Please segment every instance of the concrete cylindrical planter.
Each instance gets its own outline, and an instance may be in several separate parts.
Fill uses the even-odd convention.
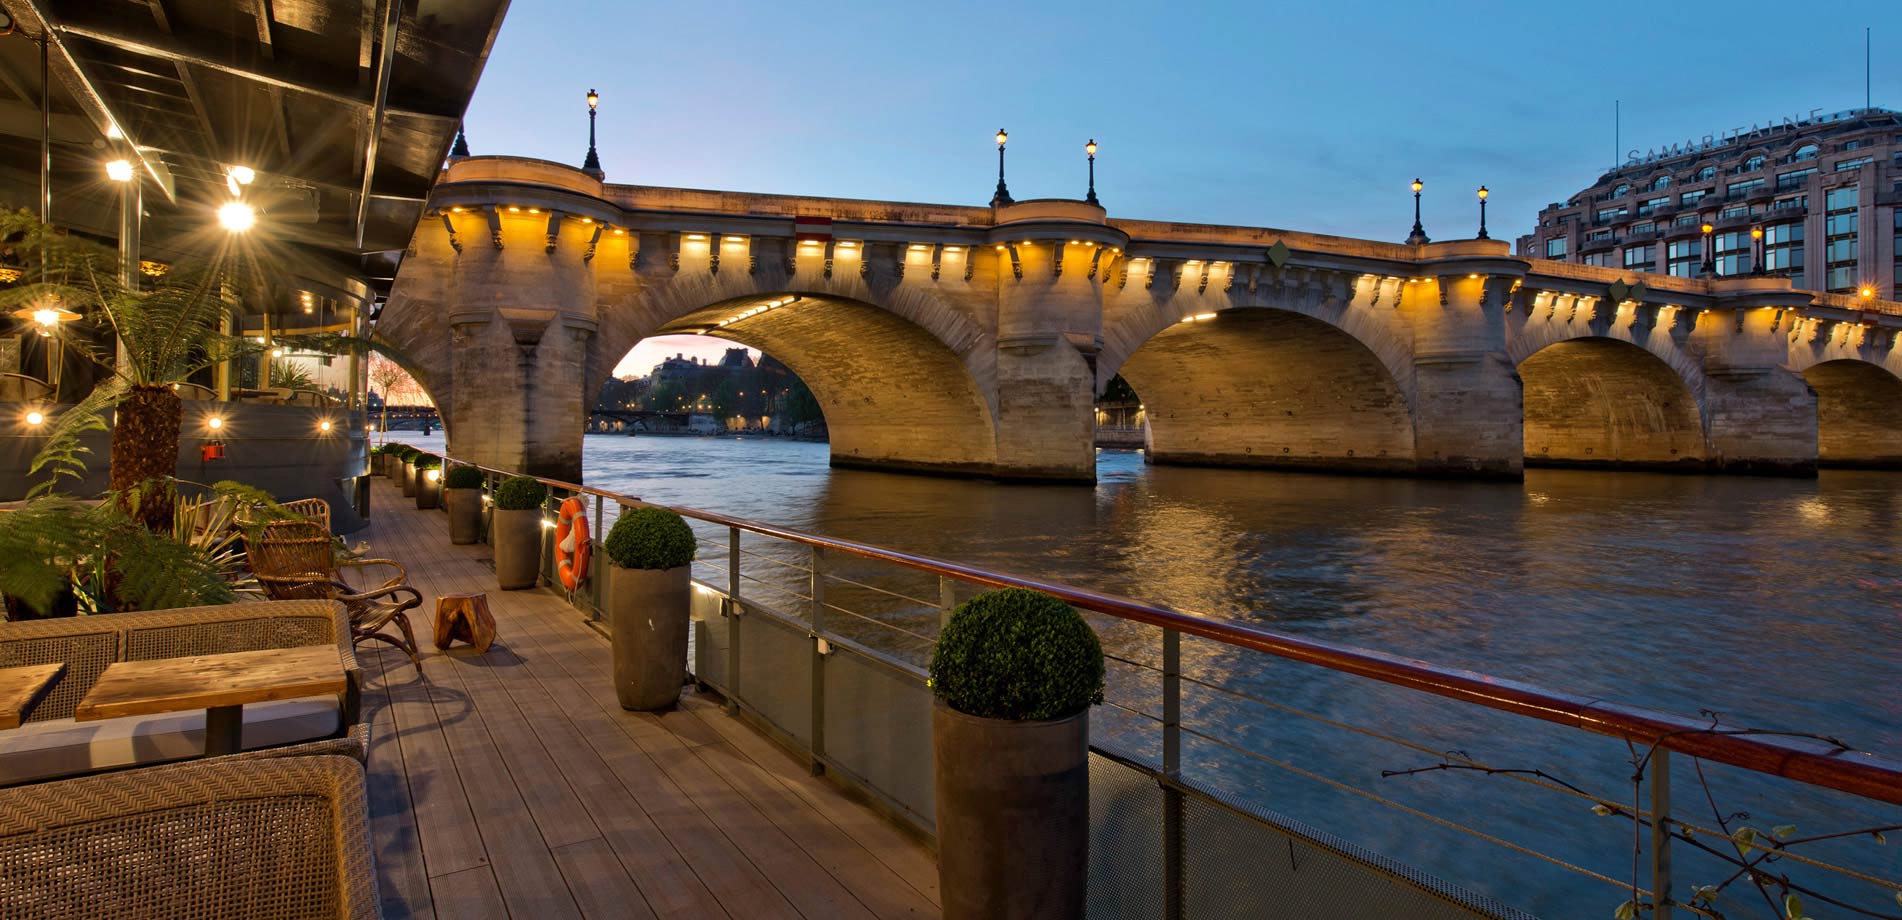
[[[606,607],[610,619],[614,682],[620,706],[629,710],[660,710],[676,704],[686,675],[686,659],[690,609],[690,566],[662,569],[629,569],[607,562],[608,584]]]
[[[1068,718],[1045,721],[1017,721],[969,716],[938,701],[934,704],[933,733],[940,885],[945,920],[1029,920],[1033,918],[1083,918],[1089,868],[1088,709]]]
[[[452,543],[458,545],[478,543],[482,536],[483,521],[482,490],[478,488],[446,488],[442,490],[443,503],[449,516],[449,530]]]
[[[498,584],[501,589],[533,588],[538,584],[543,536],[541,509],[506,510],[498,508],[493,513],[492,547]]]
[[[416,493],[416,472],[413,462],[404,461],[398,478],[402,495],[406,497],[413,497]]]
[[[433,509],[438,507],[442,490],[441,469],[421,470],[416,472],[415,503],[418,509]]]

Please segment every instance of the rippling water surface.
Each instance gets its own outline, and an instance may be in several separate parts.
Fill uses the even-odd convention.
[[[588,484],[826,534],[1084,585],[1306,637],[1358,645],[1577,693],[1682,712],[1718,711],[1729,726],[1820,732],[1897,759],[1902,753],[1902,473],[1826,472],[1814,481],[1531,470],[1523,483],[1471,483],[1149,467],[1134,453],[1102,451],[1096,487],[1014,485],[829,469],[826,445],[767,440],[590,436],[585,447]],[[1192,640],[1183,649],[1188,674],[1213,686],[1415,742],[1425,750],[1404,749],[1208,688],[1192,686],[1184,702],[1187,724],[1279,762],[1272,763],[1196,738],[1184,750],[1194,771],[1255,802],[1545,916],[1605,917],[1628,894],[1423,821],[1289,769],[1305,770],[1628,880],[1630,824],[1592,816],[1589,804],[1499,777],[1446,771],[1383,779],[1380,772],[1435,765],[1437,751],[1459,750],[1500,767],[1534,769],[1629,802],[1630,754],[1621,743]],[[1723,811],[1751,811],[1753,824],[1798,823],[1805,834],[1897,821],[1895,810],[1706,768]],[[1138,664],[1156,661],[1157,635],[1147,629],[1102,622],[1109,651]],[[1153,674],[1119,662],[1112,667],[1112,700],[1156,712]],[[1110,709],[1097,734],[1136,753],[1154,754],[1153,726]],[[1861,842],[1814,853],[1853,860],[1895,879],[1901,839],[1883,849]],[[1688,762],[1676,764],[1679,809],[1712,823],[1696,774]],[[858,608],[929,633],[931,612],[866,598]],[[927,598],[934,587],[895,573],[849,570],[854,578]],[[1679,883],[1711,884],[1724,874],[1689,857]],[[1765,909],[1753,892],[1731,916]]]

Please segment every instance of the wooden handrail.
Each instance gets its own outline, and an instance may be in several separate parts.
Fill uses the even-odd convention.
[[[1892,804],[1902,804],[1902,764],[1868,752],[1845,750],[1809,738],[1734,734],[1705,720],[1559,691],[1364,648],[1307,639],[1184,612],[1107,593],[852,541],[815,535],[757,521],[684,506],[670,506],[681,516],[836,552],[993,587],[1020,587],[1050,593],[1075,607],[1408,688],[1433,695],[1659,748]],[[540,477],[533,477],[555,488],[600,496],[624,504],[648,504],[633,496]],[[464,463],[497,475],[516,475],[506,471]]]

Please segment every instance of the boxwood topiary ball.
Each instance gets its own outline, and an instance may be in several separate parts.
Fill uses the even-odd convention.
[[[951,708],[971,716],[1024,721],[1066,718],[1103,701],[1105,668],[1101,646],[1093,630],[1073,608],[1049,594],[1020,588],[1008,588],[976,596],[958,607],[939,637],[929,668],[934,693]]]
[[[695,557],[697,542],[692,530],[678,514],[665,508],[646,506],[627,510],[620,515],[605,538],[605,550],[611,562],[621,568],[658,570],[671,569],[689,564]]]
[[[496,491],[493,504],[500,510],[530,510],[539,508],[547,498],[547,489],[545,485],[532,477],[516,476],[505,480]]]
[[[480,470],[475,467],[466,465],[457,465],[447,471],[444,481],[444,487],[448,489],[480,489],[483,484],[483,475]]]
[[[414,464],[417,470],[439,469],[443,463],[442,459],[438,456],[428,453],[421,453],[414,459]]]

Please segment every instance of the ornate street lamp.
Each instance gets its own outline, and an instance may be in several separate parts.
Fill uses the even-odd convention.
[[[1094,157],[1097,150],[1097,145],[1093,138],[1086,143],[1085,149],[1087,155],[1089,172],[1088,189],[1085,201],[1091,204],[1100,204],[1094,189]]]
[[[1005,181],[1004,159],[1005,155],[1005,146],[1008,139],[1008,133],[1001,127],[997,132],[994,139],[998,147],[999,159],[999,180],[991,203],[992,207],[1006,206],[1014,203],[1007,189]]]
[[[1486,207],[1489,191],[1483,184],[1476,192],[1480,209],[1480,223],[1477,238],[1482,240],[1490,239],[1486,225]]]
[[[1764,275],[1764,255],[1767,247],[1764,241],[1764,229],[1760,226],[1755,226],[1750,231],[1753,242],[1753,275]]]
[[[599,99],[598,93],[594,89],[590,89],[586,97],[589,110],[589,145],[582,168],[584,172],[598,179],[604,177],[596,148],[596,110]]]
[[[1423,187],[1422,181],[1417,177],[1411,184],[1415,205],[1415,218],[1411,232],[1405,243],[1412,245],[1422,245],[1431,241],[1425,233],[1421,222],[1420,207],[1421,194]]]
[[[1715,274],[1713,233],[1714,225],[1706,219],[1701,225],[1700,229],[1702,234],[1704,254],[1701,269],[1703,275],[1707,277]]]

